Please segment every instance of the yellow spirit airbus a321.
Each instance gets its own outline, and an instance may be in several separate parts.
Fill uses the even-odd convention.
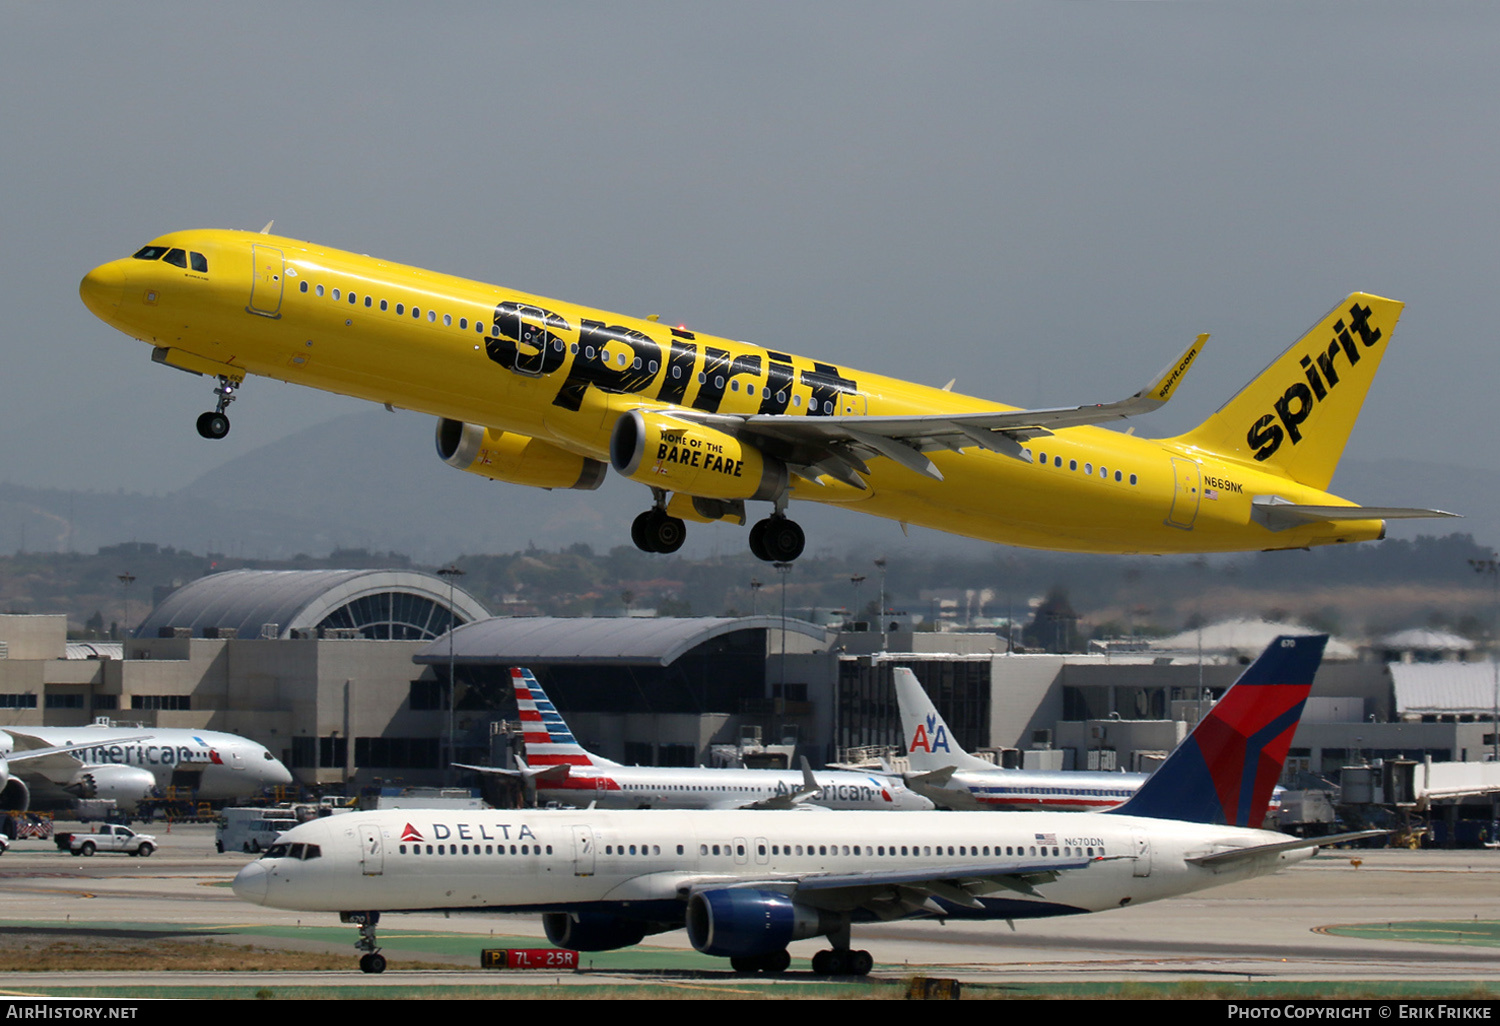
[[[450,466],[497,480],[545,488],[595,489],[609,467],[650,489],[654,502],[631,526],[632,541],[646,552],[674,552],[685,539],[685,521],[747,523],[746,502],[768,502],[772,511],[749,530],[750,549],[762,560],[792,560],[804,549],[804,532],[786,513],[791,500],[841,504],[884,518],[1006,544],[1058,550],[1123,553],[1213,552],[1292,548],[1381,538],[1388,518],[1448,515],[1437,511],[1357,506],[1326,491],[1403,304],[1359,292],[1342,301],[1218,412],[1186,435],[1152,440],[1094,426],[1156,409],[1170,398],[1208,339],[1202,335],[1145,388],[1123,401],[1082,407],[1024,410],[775,350],[261,233],[195,229],[162,236],[132,255],[89,271],[80,288],[83,303],[104,322],[152,346],[154,361],[218,380],[216,409],[198,419],[200,435],[220,439],[230,430],[225,411],[248,375],[266,376],[437,416],[437,451]]]

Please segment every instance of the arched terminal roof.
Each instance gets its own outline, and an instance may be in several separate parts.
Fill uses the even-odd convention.
[[[460,624],[488,618],[488,611],[464,589],[453,587],[450,613],[448,583],[436,575],[404,570],[331,570],[275,571],[235,570],[206,576],[177,589],[150,613],[136,631],[136,637],[154,637],[175,628],[190,628],[193,637],[204,637],[209,629],[234,628],[239,638],[291,637],[294,630],[351,629],[370,639],[421,640],[444,635],[455,618]]]
[[[693,649],[713,639],[743,631],[782,631],[784,622],[778,616],[661,618],[622,617],[606,618],[500,617],[463,624],[452,636],[454,662],[464,664],[522,663],[668,666]],[[417,664],[446,664],[449,658],[449,640],[445,637],[432,642],[413,657]],[[800,620],[785,619],[785,631],[826,645],[829,635],[823,627]]]

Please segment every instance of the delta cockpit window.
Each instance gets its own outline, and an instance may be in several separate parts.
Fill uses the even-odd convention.
[[[136,252],[133,258],[143,260],[160,260],[186,270],[190,266],[192,271],[206,274],[208,270],[208,262],[203,254],[195,251],[189,252],[179,248],[170,248],[162,246],[148,245]]]

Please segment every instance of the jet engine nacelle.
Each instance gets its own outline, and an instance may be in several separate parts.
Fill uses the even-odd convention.
[[[150,771],[137,767],[122,765],[90,765],[75,776],[67,789],[82,798],[114,799],[121,808],[131,810],[139,801],[152,795],[156,787],[156,779]]]
[[[597,489],[606,476],[607,464],[579,455],[537,438],[442,418],[436,427],[436,445],[439,456],[449,466],[495,480],[534,487],[591,490]]]
[[[610,445],[611,465],[626,478],[655,487],[697,497],[728,500],[744,499],[771,500],[786,489],[788,473],[784,463],[724,432],[705,426],[637,409],[618,418],[612,433]]]
[[[745,888],[725,888],[694,893],[688,903],[686,927],[692,946],[701,953],[721,957],[753,957],[782,951],[790,942],[827,933],[830,925],[823,923],[819,911],[798,904],[786,895],[778,892]]]
[[[0,809],[23,811],[29,810],[29,788],[21,779],[9,776],[8,766],[5,760],[0,759]]]
[[[544,931],[549,941],[561,948],[582,951],[608,951],[636,945],[642,941],[648,932],[647,923],[596,913],[578,913],[552,912],[543,914]]]

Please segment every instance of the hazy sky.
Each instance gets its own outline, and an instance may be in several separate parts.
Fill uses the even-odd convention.
[[[260,379],[247,381],[227,441],[200,440],[192,423],[211,403],[211,382],[150,364],[148,348],[95,321],[76,296],[82,273],[173,228],[276,226],[276,232],[804,353],[1024,405],[1110,401],[1136,390],[1200,330],[1215,337],[1171,407],[1136,423],[1140,434],[1166,436],[1196,424],[1350,290],[1368,289],[1409,303],[1349,451],[1364,460],[1393,456],[1489,467],[1500,356],[1494,329],[1500,135],[1500,8],[1487,3],[862,3],[318,3],[156,4],[0,2],[4,402],[0,404],[0,482],[172,491],[232,456],[360,407],[355,401]]]

